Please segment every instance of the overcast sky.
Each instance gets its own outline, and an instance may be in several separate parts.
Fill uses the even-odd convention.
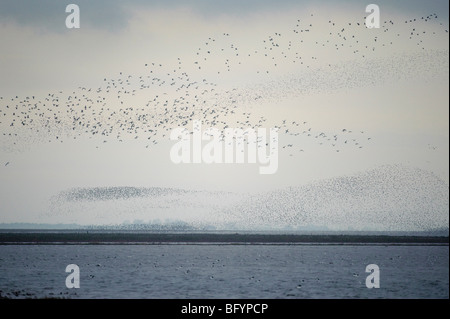
[[[60,192],[75,187],[131,186],[250,192],[302,185],[314,181],[361,172],[388,164],[399,164],[431,171],[448,184],[448,112],[448,1],[378,1],[383,28],[370,30],[356,26],[364,22],[366,2],[358,1],[210,1],[75,1],[81,12],[81,29],[67,29],[65,25],[67,2],[46,0],[38,1],[10,1],[0,0],[0,106],[2,110],[0,128],[0,197],[1,205],[0,222],[26,221],[35,222],[77,222],[76,218],[53,218],[47,215],[49,199]],[[304,138],[280,134],[279,166],[276,175],[258,175],[258,165],[174,165],[169,157],[172,142],[166,138],[147,149],[146,139],[128,137],[120,144],[113,136],[106,142],[86,134],[72,138],[71,128],[54,126],[38,131],[34,120],[33,130],[11,128],[13,108],[21,100],[32,95],[43,102],[50,92],[65,102],[74,93],[98,97],[79,88],[106,90],[105,80],[149,75],[149,66],[155,63],[153,76],[164,76],[177,70],[180,60],[193,81],[213,83],[216,94],[210,96],[220,106],[237,99],[240,112],[251,112],[253,118],[264,116],[266,129],[287,121],[308,122],[300,132],[310,129],[316,136],[323,132],[330,137],[351,130],[348,141],[357,140],[357,147],[342,147],[339,153],[332,144],[320,145],[314,137]],[[125,99],[125,105],[143,108],[157,95],[167,94],[168,99],[177,99],[180,94],[171,88],[151,87]],[[271,60],[262,54],[273,38],[279,44]],[[199,71],[195,63],[210,47],[214,49]],[[44,110],[51,117],[56,111],[50,102]],[[113,102],[106,105],[116,111],[125,106]],[[281,147],[295,144],[295,154]],[[148,113],[165,110],[161,103]],[[130,89],[139,89],[139,83],[134,82]],[[434,16],[425,22],[421,17]],[[193,93],[185,101],[193,101]],[[259,103],[255,95],[263,96]],[[238,120],[248,120],[244,114]]]

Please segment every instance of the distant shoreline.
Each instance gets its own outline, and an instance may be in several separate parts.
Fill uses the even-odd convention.
[[[55,232],[0,232],[0,245],[19,245],[48,244],[70,245],[105,244],[114,245],[139,244],[168,245],[183,244],[242,245],[262,245],[266,244],[281,245],[300,245],[304,244],[315,245],[429,245],[449,245],[449,236],[414,236],[370,235],[306,234],[266,234],[244,233],[144,233],[83,231],[63,233]]]

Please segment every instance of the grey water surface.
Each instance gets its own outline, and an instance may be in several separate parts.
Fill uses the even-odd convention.
[[[185,245],[0,245],[0,293],[2,297],[17,298],[46,298],[50,297],[77,298],[309,298],[449,298],[449,245],[251,245],[189,244]],[[367,289],[365,267],[370,264],[377,264],[380,270],[380,288]],[[65,268],[70,264],[77,264],[80,270],[80,288],[67,289]]]

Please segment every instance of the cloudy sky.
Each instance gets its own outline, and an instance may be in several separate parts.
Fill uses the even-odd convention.
[[[378,1],[381,13],[381,29],[366,29],[364,23],[366,2],[358,1],[269,1],[77,1],[81,14],[81,29],[66,29],[66,2],[49,0],[35,1],[1,1],[0,6],[0,134],[0,222],[64,222],[97,223],[96,217],[78,218],[73,206],[70,214],[50,213],[52,198],[69,189],[101,187],[167,187],[194,190],[237,192],[269,191],[337,177],[349,176],[388,165],[401,165],[427,171],[448,184],[449,151],[448,90],[448,1]],[[240,127],[247,121],[261,124],[262,128],[280,127],[279,160],[277,174],[261,176],[258,172],[259,164],[173,164],[169,155],[173,142],[168,139],[170,129],[181,125],[192,131],[192,122],[172,121],[156,127],[157,121],[188,111],[198,111],[191,120],[213,121],[214,111],[220,114],[216,127]],[[102,130],[110,129],[108,135],[93,134],[95,123],[101,123]],[[155,116],[148,122],[141,122],[144,114]],[[135,206],[125,218],[133,221]],[[151,125],[159,134],[149,138]],[[153,219],[150,214],[139,219]],[[125,219],[119,215],[114,222]]]

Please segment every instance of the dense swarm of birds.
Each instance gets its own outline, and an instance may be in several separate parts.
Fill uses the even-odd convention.
[[[387,165],[382,167],[353,175],[327,179],[301,186],[291,187],[273,191],[251,195],[240,203],[223,210],[217,218],[216,223],[228,223],[233,225],[237,228],[260,229],[270,225],[271,229],[307,229],[315,226],[319,229],[346,231],[359,230],[373,231],[377,230],[392,231],[432,231],[445,228],[448,233],[449,213],[448,184],[430,172],[416,168],[411,168],[401,165]]]
[[[394,77],[402,76],[407,77],[423,68],[443,67],[439,63],[448,59],[448,52],[440,52],[427,48],[427,39],[435,40],[448,34],[443,23],[439,24],[437,13],[402,21],[383,21],[380,29],[376,32],[366,30],[364,19],[345,23],[329,20],[326,27],[315,28],[315,18],[297,19],[289,33],[274,32],[261,38],[254,48],[241,47],[231,34],[225,33],[210,37],[188,56],[179,56],[170,66],[153,60],[143,64],[141,74],[131,74],[121,70],[116,78],[104,78],[101,84],[96,87],[78,87],[70,91],[53,91],[44,96],[0,96],[0,122],[2,146],[13,148],[25,143],[48,142],[64,143],[68,139],[84,137],[94,138],[98,147],[113,140],[124,142],[131,139],[146,141],[145,147],[150,148],[168,138],[172,129],[176,127],[189,127],[193,120],[201,120],[205,126],[221,129],[232,128],[260,128],[277,127],[280,133],[290,137],[280,146],[292,155],[306,151],[304,145],[294,138],[308,138],[337,152],[349,147],[360,149],[371,143],[371,138],[366,132],[345,127],[335,131],[317,129],[305,118],[287,118],[275,122],[257,106],[264,103],[273,103],[288,96],[368,85]],[[221,84],[221,77],[238,78],[243,74],[256,78],[255,84],[231,87]],[[388,53],[395,48],[397,42],[409,45],[409,55],[405,62],[405,55],[377,59],[377,52]],[[329,56],[338,55],[350,60],[345,63],[328,59],[324,52]],[[439,62],[433,65],[437,57]],[[420,62],[429,61],[429,65]],[[419,63],[410,60],[418,59]]]
[[[78,188],[70,189],[59,193],[52,199],[55,201],[73,202],[84,201],[96,201],[100,200],[104,201],[113,200],[125,200],[133,198],[145,197],[152,196],[152,197],[159,196],[167,196],[184,194],[188,191],[180,189],[164,188],[155,187],[151,188],[137,187],[94,187],[92,188]]]
[[[107,218],[107,225],[119,229],[127,229],[132,226],[122,224],[123,220],[141,218],[140,222],[134,224],[135,229],[145,229],[149,227],[148,218],[153,218],[151,223],[155,228],[157,224],[169,225],[174,222],[182,222],[196,229],[237,230],[285,230],[374,231],[425,231],[448,230],[449,214],[448,184],[430,172],[401,165],[387,165],[381,167],[353,175],[331,178],[309,183],[301,186],[295,186],[264,192],[249,194],[243,194],[215,191],[201,191],[154,187],[149,188],[135,187],[109,187],[75,188],[60,192],[51,199],[51,208],[47,214],[53,216],[66,216],[76,212],[76,216],[96,216],[100,220]]]

